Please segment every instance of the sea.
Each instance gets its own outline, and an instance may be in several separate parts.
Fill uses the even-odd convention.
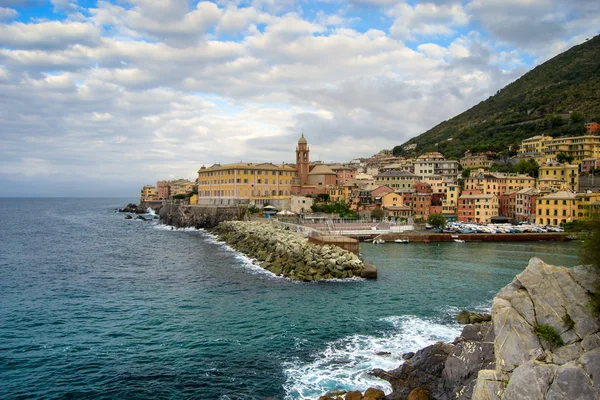
[[[116,210],[134,199],[43,198],[0,199],[0,207],[0,399],[145,399],[149,398],[178,399],[250,400],[272,398],[283,400],[315,399],[331,390],[365,390],[372,386],[390,392],[389,384],[368,374],[373,368],[394,369],[402,363],[402,355],[438,341],[452,341],[462,329],[454,320],[459,310],[489,311],[494,294],[524,269],[534,255],[553,265],[576,266],[579,243],[531,242],[527,243],[359,244],[364,258],[378,267],[377,280],[357,279],[302,283],[272,275],[204,230],[174,229],[154,221],[128,220]]]

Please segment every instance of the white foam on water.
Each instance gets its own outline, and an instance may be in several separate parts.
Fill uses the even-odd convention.
[[[156,214],[154,210],[152,208],[148,207],[146,210],[146,213],[149,215],[155,216]]]
[[[312,361],[306,362],[298,360],[284,363],[283,368],[287,378],[284,388],[286,393],[285,400],[294,400],[308,398],[317,398],[333,390],[357,390],[364,391],[370,387],[378,388],[388,393],[392,390],[389,383],[367,374],[372,370],[378,368],[389,370],[397,368],[403,362],[401,355],[407,352],[413,352],[439,341],[452,341],[461,333],[461,326],[457,324],[446,325],[414,316],[387,317],[381,320],[391,324],[395,328],[393,332],[380,336],[354,335],[329,343],[324,350],[312,355]]]
[[[179,232],[204,232],[205,230],[201,228],[199,229],[192,227],[180,228],[174,227],[176,226],[167,225],[159,223],[157,223],[152,226],[156,229],[161,230]]]

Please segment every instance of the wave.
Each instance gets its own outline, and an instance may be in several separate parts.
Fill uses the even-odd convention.
[[[181,232],[204,232],[205,230],[201,228],[188,227],[184,228],[179,228],[174,226],[158,223],[157,223],[153,225],[153,227],[158,230],[172,231]]]
[[[462,327],[457,324],[443,324],[435,321],[414,316],[383,317],[380,321],[389,323],[394,328],[392,332],[380,336],[354,335],[329,343],[325,349],[313,355],[312,361],[306,362],[298,360],[284,363],[283,367],[286,378],[284,389],[286,393],[285,400],[292,400],[302,398],[317,398],[332,390],[357,390],[364,391],[370,387],[378,388],[386,392],[392,391],[389,383],[369,375],[369,371],[378,368],[389,370],[396,368],[402,363],[402,354],[415,351],[438,341],[451,341],[460,334]]]

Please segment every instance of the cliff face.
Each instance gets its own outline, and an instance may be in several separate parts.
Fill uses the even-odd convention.
[[[492,309],[492,316],[496,337],[494,344],[496,368],[479,372],[472,398],[481,399],[600,399],[600,321],[590,305],[591,295],[596,289],[600,278],[593,267],[581,266],[569,269],[547,265],[538,258],[532,258],[526,270],[520,274],[495,297]]]
[[[452,344],[438,343],[406,357],[407,361],[396,370],[388,371],[375,370],[373,374],[392,383],[393,392],[385,397],[389,400],[418,399],[536,400],[549,399],[600,399],[600,319],[591,306],[591,295],[600,285],[600,275],[592,266],[579,266],[571,269],[551,266],[536,258],[532,258],[527,268],[497,294],[493,302],[491,323],[466,326],[461,335]]]

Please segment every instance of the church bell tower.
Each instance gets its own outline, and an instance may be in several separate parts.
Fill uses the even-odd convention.
[[[307,142],[302,132],[302,137],[298,140],[298,144],[296,150],[296,162],[297,174],[299,179],[302,186],[307,185],[308,181],[309,165],[309,150]]]

